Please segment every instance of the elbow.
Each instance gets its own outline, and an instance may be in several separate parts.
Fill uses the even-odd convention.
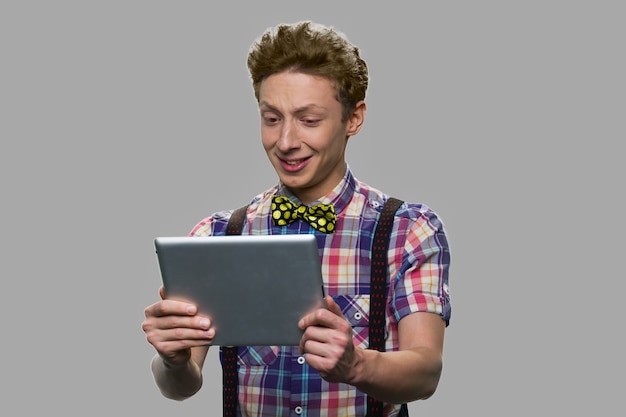
[[[175,392],[166,390],[161,388],[160,391],[163,396],[168,399],[176,401],[183,401],[191,397],[197,393],[200,389],[200,386],[195,389],[191,391],[185,392]]]
[[[420,389],[415,390],[413,397],[407,402],[422,400],[426,400],[432,397],[435,393],[438,385],[438,381],[431,381],[433,382],[425,383],[418,388]]]
[[[435,393],[437,388],[437,383],[433,385],[425,388],[422,392],[418,399],[419,400],[426,400],[432,397]]]
[[[440,379],[442,372],[442,361],[439,361],[437,365],[429,372],[429,376],[423,379],[422,380],[419,388],[416,392],[416,400],[425,400],[431,398],[435,393],[437,389]]]

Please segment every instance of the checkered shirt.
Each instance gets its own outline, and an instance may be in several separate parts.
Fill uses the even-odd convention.
[[[356,179],[348,168],[344,178],[332,192],[317,202],[334,205],[337,216],[336,232],[329,234],[317,232],[302,220],[283,227],[273,225],[271,213],[271,200],[273,195],[284,195],[299,204],[299,200],[280,184],[258,195],[251,201],[242,233],[253,235],[276,234],[315,234],[319,247],[326,294],[331,295],[352,325],[355,347],[368,348],[368,325],[370,278],[370,252],[377,219],[388,196]],[[239,404],[238,411],[241,416],[365,416],[367,403],[365,394],[350,385],[326,382],[315,370],[307,365],[296,346],[240,346],[238,353]],[[423,204],[405,203],[397,211],[390,239],[389,252],[389,275],[386,318],[386,351],[398,350],[398,323],[404,316],[416,312],[430,312],[438,314],[449,324],[451,310],[448,283],[450,253],[444,226],[437,214]],[[189,233],[193,236],[224,235],[232,210],[215,213],[198,223]],[[396,416],[401,405],[385,404],[384,416]]]

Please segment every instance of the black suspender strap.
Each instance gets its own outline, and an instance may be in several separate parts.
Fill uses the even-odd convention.
[[[394,221],[395,213],[403,202],[392,197],[387,200],[379,217],[373,238],[371,256],[370,301],[369,326],[369,349],[373,349],[383,352],[385,348],[385,334],[387,287],[388,263],[388,253],[390,236]],[[382,417],[383,403],[368,395],[367,400],[367,417]]]
[[[235,417],[236,413],[238,398],[237,392],[238,388],[237,355],[239,349],[235,346],[221,347],[222,357],[222,361],[223,401],[223,417]],[[247,205],[237,209],[232,213],[227,226],[226,235],[237,235],[241,234],[246,216]]]
[[[377,223],[373,239],[371,257],[370,307],[369,328],[369,348],[384,351],[384,334],[386,318],[387,276],[388,262],[387,256],[391,231],[393,227],[395,214],[403,201],[391,197],[386,202]],[[237,347],[222,347],[223,395],[223,417],[232,417],[236,416],[238,383],[237,370]],[[227,226],[226,235],[241,235],[246,213],[247,206],[243,206],[232,213]],[[367,400],[367,417],[382,417],[383,403],[368,395]],[[402,412],[406,414],[406,408],[404,404]]]
[[[244,222],[246,218],[247,205],[237,209],[233,211],[227,225],[226,235],[240,235],[242,231]]]

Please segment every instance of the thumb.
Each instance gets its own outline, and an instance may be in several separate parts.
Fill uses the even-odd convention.
[[[343,313],[341,309],[337,303],[335,302],[331,296],[326,296],[325,299],[327,306],[328,310],[337,315],[343,317]]]

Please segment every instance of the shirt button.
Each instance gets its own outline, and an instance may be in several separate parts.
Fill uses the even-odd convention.
[[[303,356],[299,356],[297,359],[297,363],[301,365],[303,365],[305,362],[305,357]]]
[[[358,321],[362,319],[362,314],[360,312],[356,312],[354,315],[354,319]]]
[[[300,406],[296,406],[294,410],[297,415],[298,415],[302,414],[303,410],[304,409]]]

